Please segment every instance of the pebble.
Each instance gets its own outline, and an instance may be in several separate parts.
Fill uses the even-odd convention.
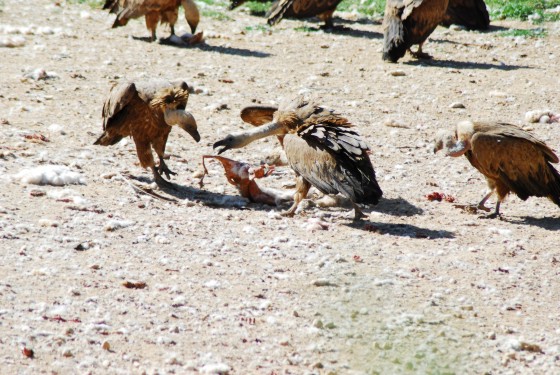
[[[460,102],[455,102],[450,105],[450,108],[455,109],[462,109],[466,108],[464,104]]]
[[[397,77],[402,76],[406,76],[406,73],[402,70],[396,70],[389,72],[389,75]]]

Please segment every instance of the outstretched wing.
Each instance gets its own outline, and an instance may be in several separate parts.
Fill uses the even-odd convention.
[[[243,121],[250,124],[254,126],[259,126],[271,122],[273,119],[274,114],[278,109],[277,107],[259,106],[250,106],[242,109],[240,116]]]

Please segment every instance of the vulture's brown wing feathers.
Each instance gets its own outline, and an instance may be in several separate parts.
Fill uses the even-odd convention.
[[[274,114],[278,109],[277,107],[257,106],[249,106],[241,110],[240,116],[243,121],[250,124],[254,126],[258,126],[263,125],[272,121]]]
[[[119,114],[132,100],[134,98],[138,96],[138,92],[134,83],[128,83],[115,86],[112,88],[109,96],[106,100],[103,106],[102,112],[103,124],[103,130],[106,130],[107,125],[109,120],[110,120]]]
[[[501,181],[512,191],[518,195],[522,200],[526,200],[529,196],[547,197],[560,206],[560,176],[549,161],[558,160],[555,154],[542,142],[536,139],[528,133],[516,127],[506,126],[502,132],[491,130],[487,132],[476,132],[471,139],[471,152],[476,161],[475,167],[488,178]]]
[[[404,56],[407,50],[413,45],[423,43],[443,19],[447,8],[448,0],[387,0],[383,24],[384,30],[384,36],[383,59],[395,62],[400,58]]]
[[[283,20],[284,16],[289,17],[304,18],[316,16],[329,11],[334,11],[340,2],[342,0],[279,0],[275,1],[266,15],[268,24],[272,26]]]
[[[303,177],[324,193],[332,194],[341,193],[357,203],[377,204],[382,192],[376,180],[374,169],[367,153],[369,149],[359,134],[354,131],[346,119],[335,116],[327,116],[308,120],[304,125],[299,128],[296,135],[289,134],[290,140],[285,139],[284,146],[290,166]]]
[[[489,14],[484,0],[449,0],[448,9],[441,25],[448,26],[454,24],[461,25],[470,30],[484,30],[488,29],[490,22]]]

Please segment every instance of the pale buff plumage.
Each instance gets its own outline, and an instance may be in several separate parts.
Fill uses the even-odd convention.
[[[219,153],[231,148],[240,148],[260,138],[272,135],[281,136],[288,163],[297,175],[294,205],[284,214],[290,216],[294,214],[301,200],[305,198],[312,185],[325,194],[341,194],[347,197],[354,203],[355,220],[363,216],[356,203],[377,204],[382,192],[375,178],[374,169],[367,153],[369,149],[363,140],[346,119],[302,97],[299,97],[274,112],[268,107],[247,107],[242,112],[243,119],[255,125],[261,124],[268,120],[267,124],[242,133],[232,134],[214,144],[214,148],[223,147]]]

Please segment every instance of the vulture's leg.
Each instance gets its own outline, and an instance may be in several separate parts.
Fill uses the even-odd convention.
[[[159,162],[158,171],[160,175],[164,174],[169,180],[171,175],[178,175],[169,169],[164,161],[165,153],[165,148],[169,133],[168,131],[167,133],[157,138],[152,141],[152,146],[159,158]]]
[[[489,193],[484,196],[482,200],[478,203],[477,208],[484,211],[489,212],[490,210],[489,208],[485,206],[485,203],[494,192],[492,189]]]
[[[145,15],[145,20],[147,28],[151,31],[151,40],[152,42],[156,40],[157,39],[156,34],[156,29],[159,22],[159,13],[157,12],[150,12]]]
[[[367,217],[367,215],[365,215],[356,203],[352,202],[354,209],[355,215],[353,220],[356,221],[358,221],[365,217]]]
[[[155,182],[159,185],[158,186],[174,189],[174,186],[170,183],[164,180],[159,172],[155,166],[155,164],[149,142],[139,140],[133,137],[136,145],[137,153],[140,163],[143,168],[150,168],[153,173]]]
[[[311,184],[301,176],[296,176],[296,191],[294,195],[294,202],[292,206],[286,211],[282,213],[282,216],[291,217],[293,216],[300,202],[307,196],[308,192],[311,187]]]
[[[320,28],[324,30],[329,30],[334,29],[334,25],[333,23],[332,16],[334,12],[334,10],[330,11],[327,11],[323,13],[318,15],[318,18],[322,20],[325,23]]]
[[[420,42],[417,51],[415,52],[409,49],[410,52],[412,56],[418,59],[432,59],[432,56],[422,51],[423,41],[421,44]]]
[[[489,219],[500,218],[501,220],[501,215],[499,211],[500,205],[501,202],[499,200],[496,204],[495,210],[492,214],[485,216],[480,217],[482,218]]]

